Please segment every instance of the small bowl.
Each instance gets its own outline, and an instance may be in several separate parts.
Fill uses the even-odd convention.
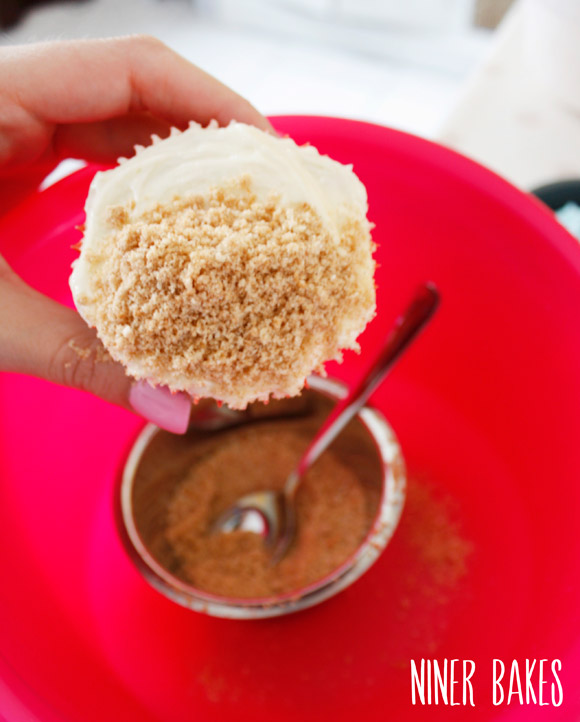
[[[398,441],[383,415],[375,409],[364,407],[350,423],[361,425],[372,443],[368,445],[376,455],[380,477],[376,480],[380,488],[376,515],[363,542],[351,556],[330,574],[307,587],[274,597],[260,598],[232,598],[215,595],[194,587],[171,573],[151,550],[151,541],[165,525],[165,501],[178,481],[168,473],[167,480],[151,489],[139,489],[137,471],[145,453],[160,430],[152,424],[147,425],[140,434],[132,448],[124,468],[118,499],[123,540],[131,558],[144,578],[156,589],[168,598],[190,609],[218,617],[241,619],[254,619],[278,616],[305,609],[333,596],[359,578],[376,560],[387,545],[398,523],[404,502],[406,481],[405,466]],[[346,394],[345,386],[334,380],[313,377],[309,381],[309,389],[302,394],[306,397],[315,396],[337,400]],[[334,449],[340,451],[340,436]]]

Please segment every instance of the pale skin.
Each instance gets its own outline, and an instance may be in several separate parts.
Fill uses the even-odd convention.
[[[33,191],[47,172],[59,159],[70,157],[109,162],[132,154],[135,143],[149,144],[152,132],[165,136],[171,126],[186,127],[190,119],[205,124],[215,118],[222,126],[234,119],[271,131],[268,121],[243,98],[172,51],[153,37],[132,36],[126,38],[50,43],[0,49],[0,213],[26,193]],[[122,406],[129,407],[130,380],[119,363],[99,363],[96,349],[101,343],[77,313],[47,298],[31,288],[14,273],[0,255],[0,371],[24,373],[41,377],[55,383],[80,388]],[[75,348],[92,349],[92,353],[79,355]]]

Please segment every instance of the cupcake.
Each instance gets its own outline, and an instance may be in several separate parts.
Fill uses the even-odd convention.
[[[243,408],[252,401],[298,395],[312,370],[322,372],[325,361],[340,360],[342,349],[358,349],[357,338],[375,313],[374,260],[365,188],[350,168],[321,155],[313,146],[299,146],[288,138],[278,138],[249,125],[233,122],[227,127],[191,125],[185,132],[174,131],[164,140],[157,139],[111,170],[95,174],[86,203],[86,222],[79,257],[74,262],[70,283],[77,310],[93,328],[112,357],[124,365],[129,375],[198,397],[212,397],[234,408]]]

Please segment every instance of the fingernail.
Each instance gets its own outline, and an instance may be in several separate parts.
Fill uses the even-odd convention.
[[[182,434],[187,430],[191,408],[191,400],[189,396],[182,392],[173,393],[166,387],[161,386],[155,387],[144,381],[137,381],[131,387],[129,394],[129,400],[132,407],[137,413],[158,426],[173,433]]]

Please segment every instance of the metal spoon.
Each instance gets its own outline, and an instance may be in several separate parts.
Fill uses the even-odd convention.
[[[282,491],[268,490],[247,494],[221,514],[212,527],[216,532],[229,532],[240,528],[248,514],[257,514],[262,518],[265,541],[272,549],[272,560],[274,564],[283,559],[296,533],[295,496],[299,485],[308,470],[361,408],[383,380],[394,363],[431,318],[439,303],[439,295],[435,285],[428,283],[419,289],[406,311],[398,318],[391,332],[376,357],[359,383],[333,409],[311,442],[294,470],[288,476]]]

